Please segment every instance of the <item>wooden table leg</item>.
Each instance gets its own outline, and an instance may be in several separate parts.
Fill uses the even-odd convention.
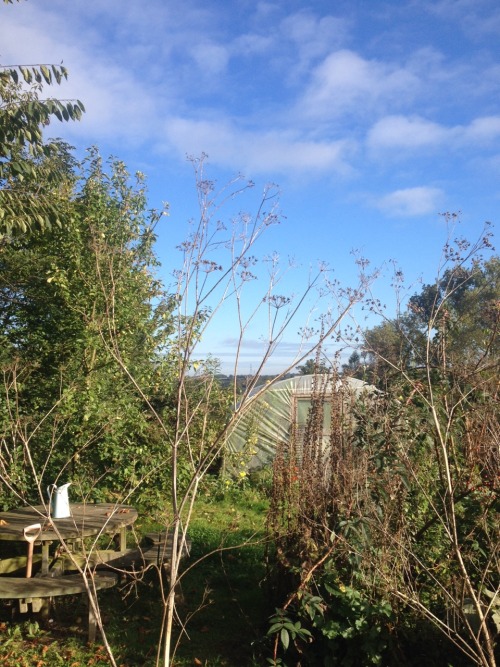
[[[42,544],[42,554],[41,573],[43,576],[47,576],[49,572],[49,548],[53,541],[44,541]]]
[[[119,548],[121,552],[126,551],[127,545],[126,547],[126,543],[127,527],[125,526],[120,529],[119,540]]]

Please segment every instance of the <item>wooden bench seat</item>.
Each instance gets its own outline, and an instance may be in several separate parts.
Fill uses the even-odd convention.
[[[80,574],[53,577],[41,577],[25,578],[4,576],[0,576],[0,599],[16,599],[20,601],[20,612],[28,612],[28,604],[32,604],[32,609],[35,613],[41,610],[45,599],[60,596],[87,593],[86,583]],[[117,576],[112,573],[95,573],[89,582],[91,591],[94,587],[97,590],[113,587],[117,582]],[[96,620],[92,606],[89,601],[89,642],[95,641],[96,633]]]
[[[53,597],[65,595],[79,594],[87,591],[83,577],[79,574],[54,577],[42,577],[24,578],[4,576],[0,577],[0,598],[5,599],[20,599]],[[107,574],[98,573],[93,576],[95,588],[97,589],[110,588],[116,584],[118,578],[113,574]]]
[[[138,571],[142,570],[150,565],[163,566],[167,565],[170,559],[171,534],[159,533],[148,533],[144,538],[141,546],[124,551],[104,550],[95,550],[87,555],[79,554],[63,554],[59,559],[63,571],[67,572],[76,569],[75,563],[81,567],[99,568],[101,572],[104,568],[128,571]],[[184,546],[182,556],[188,556],[192,542],[188,539]]]
[[[142,552],[144,560],[146,564],[165,564],[169,562],[170,555],[169,551],[172,545],[172,534],[164,531],[147,533],[144,538],[144,544]],[[187,538],[183,546],[181,557],[189,556],[191,545],[191,540]],[[181,539],[180,534],[178,539]]]

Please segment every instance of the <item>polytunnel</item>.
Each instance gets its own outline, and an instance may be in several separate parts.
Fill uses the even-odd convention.
[[[278,444],[289,442],[292,432],[300,434],[304,432],[314,395],[323,397],[323,422],[322,439],[325,444],[329,442],[330,434],[332,396],[340,397],[344,406],[361,397],[380,393],[375,387],[359,379],[348,377],[334,377],[318,375],[298,375],[287,378],[270,385],[267,389],[263,386],[256,387],[248,398],[248,409],[243,404],[240,416],[227,440],[227,452],[230,458],[239,455],[244,459],[245,467],[250,470],[264,467],[272,462]]]

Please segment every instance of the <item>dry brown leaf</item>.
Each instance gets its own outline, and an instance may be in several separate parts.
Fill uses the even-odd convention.
[[[0,526],[8,525],[8,522],[6,520],[0,519]]]
[[[194,659],[194,663],[197,667],[202,666],[203,663],[199,659],[195,657]]]

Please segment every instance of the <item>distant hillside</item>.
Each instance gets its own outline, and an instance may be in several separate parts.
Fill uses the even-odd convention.
[[[239,391],[243,391],[248,383],[252,378],[254,376],[248,375],[236,375],[236,384]],[[232,385],[234,381],[234,375],[217,374],[216,377],[219,382],[224,388]],[[275,379],[278,375],[261,375],[259,378],[258,385],[264,384]],[[279,379],[284,379],[295,376],[296,373],[287,373]]]

